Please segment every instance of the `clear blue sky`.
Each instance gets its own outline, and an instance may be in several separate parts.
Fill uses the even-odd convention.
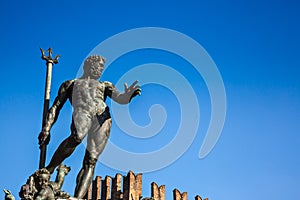
[[[166,52],[151,50],[138,51],[125,55],[113,63],[107,71],[104,78],[114,82],[128,70],[135,66],[151,62],[165,64],[179,71],[186,76],[196,93],[201,105],[201,116],[199,130],[192,144],[182,157],[168,167],[152,172],[144,173],[144,196],[150,196],[150,185],[152,181],[166,185],[168,199],[172,198],[172,189],[177,188],[181,191],[187,191],[191,200],[196,194],[216,200],[227,199],[233,200],[268,199],[299,199],[300,175],[299,169],[300,125],[300,67],[299,55],[300,37],[300,6],[299,2],[290,0],[263,1],[222,1],[218,0],[206,1],[142,1],[87,1],[79,3],[74,1],[1,1],[0,12],[0,51],[1,55],[0,94],[0,157],[2,161],[0,175],[0,189],[10,189],[17,198],[20,187],[37,168],[39,155],[37,136],[41,128],[41,121],[45,75],[45,68],[38,49],[51,46],[56,54],[62,55],[60,63],[54,67],[51,99],[53,100],[61,82],[75,77],[83,60],[99,43],[116,34],[130,29],[144,27],[160,27],[175,30],[192,38],[204,47],[216,64],[224,81],[227,98],[227,112],[225,124],[220,139],[209,155],[203,159],[199,159],[198,155],[210,117],[210,99],[205,83],[185,61]],[[111,141],[125,149],[137,152],[147,152],[163,146],[175,136],[174,130],[180,121],[177,98],[166,88],[156,85],[143,85],[143,95],[131,102],[132,117],[139,125],[146,125],[149,121],[148,110],[152,104],[162,104],[168,114],[166,125],[157,136],[147,139],[134,139],[122,133],[115,123],[111,134]],[[47,160],[52,155],[59,142],[68,136],[71,116],[71,105],[67,103],[53,129]],[[85,145],[81,145],[65,163],[72,166],[72,170],[66,178],[64,189],[73,194],[76,176],[81,164]],[[113,175],[118,172],[127,174],[98,163],[96,170],[97,176]]]

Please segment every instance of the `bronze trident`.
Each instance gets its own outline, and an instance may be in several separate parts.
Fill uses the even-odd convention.
[[[45,88],[44,101],[42,125],[44,125],[48,112],[49,108],[50,98],[51,82],[52,74],[52,68],[53,64],[57,64],[58,62],[59,55],[56,55],[54,59],[52,57],[52,49],[50,48],[47,50],[49,54],[46,57],[44,51],[41,47],[40,50],[42,54],[41,58],[46,61],[47,70],[46,75],[46,81]],[[39,169],[44,168],[45,166],[46,156],[46,152],[47,146],[49,142],[50,138],[50,136],[48,136],[47,140],[42,144],[40,146],[40,152]]]

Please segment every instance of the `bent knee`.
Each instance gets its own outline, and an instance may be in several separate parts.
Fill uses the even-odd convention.
[[[71,134],[69,138],[72,144],[77,145],[78,145],[83,141],[84,137],[82,137],[79,135],[75,134]]]
[[[97,159],[95,158],[90,158],[84,163],[91,167],[95,167],[96,163],[97,163]]]

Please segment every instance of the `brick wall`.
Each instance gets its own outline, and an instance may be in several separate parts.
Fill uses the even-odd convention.
[[[115,177],[106,176],[103,180],[101,176],[97,176],[91,185],[84,199],[91,200],[138,200],[142,199],[159,200],[165,200],[165,185],[158,186],[154,181],[151,185],[151,197],[144,198],[142,194],[142,174],[135,175],[131,170],[125,177],[120,174],[116,174]],[[187,192],[180,193],[180,191],[174,188],[173,193],[173,200],[188,200],[188,196]],[[198,195],[193,199],[198,200],[208,200],[208,198],[203,199]]]

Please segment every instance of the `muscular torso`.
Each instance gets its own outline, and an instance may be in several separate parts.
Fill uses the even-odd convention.
[[[105,109],[106,105],[104,101],[105,101],[105,83],[97,80],[91,79],[75,79],[72,94],[72,105],[74,109],[74,111],[86,112],[93,116],[93,115],[97,114],[101,114]]]
[[[48,112],[47,118],[43,127],[44,132],[50,131],[51,128],[57,119],[59,113],[66,100],[69,99],[73,107],[74,112],[72,116],[76,115],[87,114],[91,118],[97,114],[100,115],[104,112],[106,107],[105,100],[108,95],[111,99],[112,98],[121,94],[117,91],[112,83],[106,81],[104,82],[97,80],[86,78],[79,78],[81,79],[69,80],[64,82],[61,86],[59,90],[58,95],[55,100],[52,106]]]

